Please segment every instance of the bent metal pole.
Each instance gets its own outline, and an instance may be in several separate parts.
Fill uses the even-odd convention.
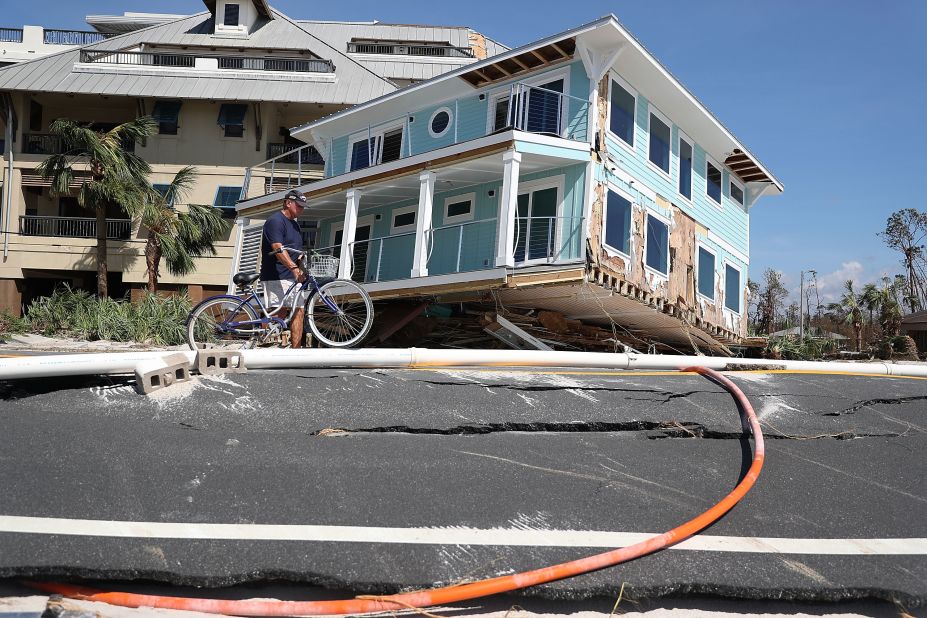
[[[682,370],[698,372],[724,388],[736,399],[742,420],[746,420],[754,437],[754,452],[750,468],[733,490],[709,509],[673,529],[635,544],[590,556],[529,571],[480,580],[470,583],[384,596],[361,596],[350,599],[322,601],[285,601],[269,599],[232,600],[174,597],[116,592],[106,592],[73,585],[42,582],[30,584],[42,590],[78,599],[96,601],[129,607],[147,607],[246,616],[290,616],[337,615],[382,612],[442,605],[504,593],[571,577],[619,564],[679,543],[709,526],[725,514],[749,492],[759,476],[765,457],[764,441],[759,422],[746,396],[728,379],[715,371],[701,367],[690,367]]]

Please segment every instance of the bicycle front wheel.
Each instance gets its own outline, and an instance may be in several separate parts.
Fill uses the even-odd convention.
[[[373,323],[373,307],[370,297],[361,286],[351,280],[335,280],[322,285],[306,304],[306,320],[311,331],[320,342],[331,347],[348,347],[359,344],[368,333]]]
[[[251,305],[234,298],[219,297],[205,300],[192,310],[187,325],[187,334],[188,344],[192,350],[207,348],[231,350],[236,349],[249,349],[254,347],[258,338],[257,315]]]

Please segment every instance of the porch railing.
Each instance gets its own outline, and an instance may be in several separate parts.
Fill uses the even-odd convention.
[[[450,101],[444,105],[446,116],[421,110],[408,112],[385,121],[357,128],[346,152],[337,148],[334,139],[326,143],[329,160],[325,162],[325,176],[333,176],[393,161],[504,131],[513,130],[553,136],[575,141],[587,141],[589,105],[588,100],[552,90],[516,82],[505,92],[490,99],[491,122],[488,127],[485,113],[467,113],[480,95],[486,98],[485,93]],[[270,173],[270,178],[265,184],[265,193],[303,185],[303,169],[292,170],[290,161],[297,155],[287,152],[272,156],[267,160],[247,169],[242,197],[246,196],[252,175]],[[411,131],[413,123],[429,125],[426,130]],[[314,150],[313,146],[305,145],[296,150]],[[309,181],[318,179],[311,175]]]
[[[61,139],[58,135],[43,133],[23,133],[23,139],[22,152],[25,154],[42,155],[63,154],[64,150]],[[135,143],[131,140],[124,140],[122,145],[123,149],[129,152],[134,152],[135,148]]]
[[[421,45],[397,43],[349,42],[346,49],[350,53],[423,56],[473,58],[473,51],[468,47],[443,46],[435,45]]]
[[[321,167],[326,163],[318,151],[313,145],[306,144],[300,146],[281,143],[270,143],[268,147],[267,154],[269,158],[246,169],[240,199],[245,199],[248,194],[252,179],[256,176],[263,178],[265,194],[298,187],[306,183],[321,179],[322,173]]]
[[[96,218],[59,217],[20,215],[20,233],[25,236],[69,237],[74,238],[96,238],[97,225]],[[132,222],[127,219],[106,219],[106,229],[107,239],[116,240],[126,240],[130,238]]]
[[[269,71],[312,73],[334,73],[334,66],[331,60],[312,58],[284,58],[262,57],[220,56],[218,62],[218,69]]]
[[[304,144],[268,143],[267,152],[268,161],[276,161],[277,163],[294,165],[298,164],[313,165],[324,165],[324,160],[316,148],[312,145]]]
[[[515,222],[514,258],[516,264],[553,263],[582,258],[582,217],[516,217]]]
[[[82,31],[49,29],[45,29],[43,39],[44,43],[50,45],[72,45],[76,46],[87,45],[99,42],[113,35],[108,35],[93,31]]]
[[[0,42],[4,42],[21,43],[23,40],[23,29],[7,28],[0,28]]]
[[[406,233],[352,242],[353,254],[351,278],[356,281],[368,283],[409,278],[412,270],[415,241],[415,231]]]
[[[433,228],[429,237],[428,270],[429,275],[449,274],[494,268],[498,222],[497,218],[492,218]]]
[[[198,59],[215,61],[213,68],[228,70],[246,70],[309,73],[334,73],[334,64],[330,60],[311,58],[282,58],[200,55],[181,53],[121,51],[115,50],[81,50],[80,63],[105,63],[109,64],[192,68],[196,67]]]

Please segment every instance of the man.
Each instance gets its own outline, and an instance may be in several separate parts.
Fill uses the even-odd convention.
[[[269,217],[263,227],[261,250],[262,257],[260,278],[264,284],[265,297],[268,307],[280,307],[286,292],[295,281],[302,282],[306,276],[296,263],[296,255],[286,250],[271,254],[272,252],[285,247],[302,251],[303,241],[297,219],[307,205],[306,197],[293,189],[284,196],[283,208]],[[288,306],[297,306],[290,324],[291,346],[296,349],[302,346],[304,326],[304,304],[306,299],[303,294],[295,294],[289,299]]]

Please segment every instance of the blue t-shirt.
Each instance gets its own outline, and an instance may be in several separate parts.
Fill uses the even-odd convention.
[[[272,250],[271,244],[280,243],[284,246],[300,250],[303,244],[301,232],[299,225],[296,221],[288,219],[282,212],[277,211],[264,222],[261,246],[261,264],[260,279],[264,281],[273,280],[295,280],[293,272],[280,262],[276,254],[268,255]],[[290,251],[290,258],[295,262],[297,257]]]

